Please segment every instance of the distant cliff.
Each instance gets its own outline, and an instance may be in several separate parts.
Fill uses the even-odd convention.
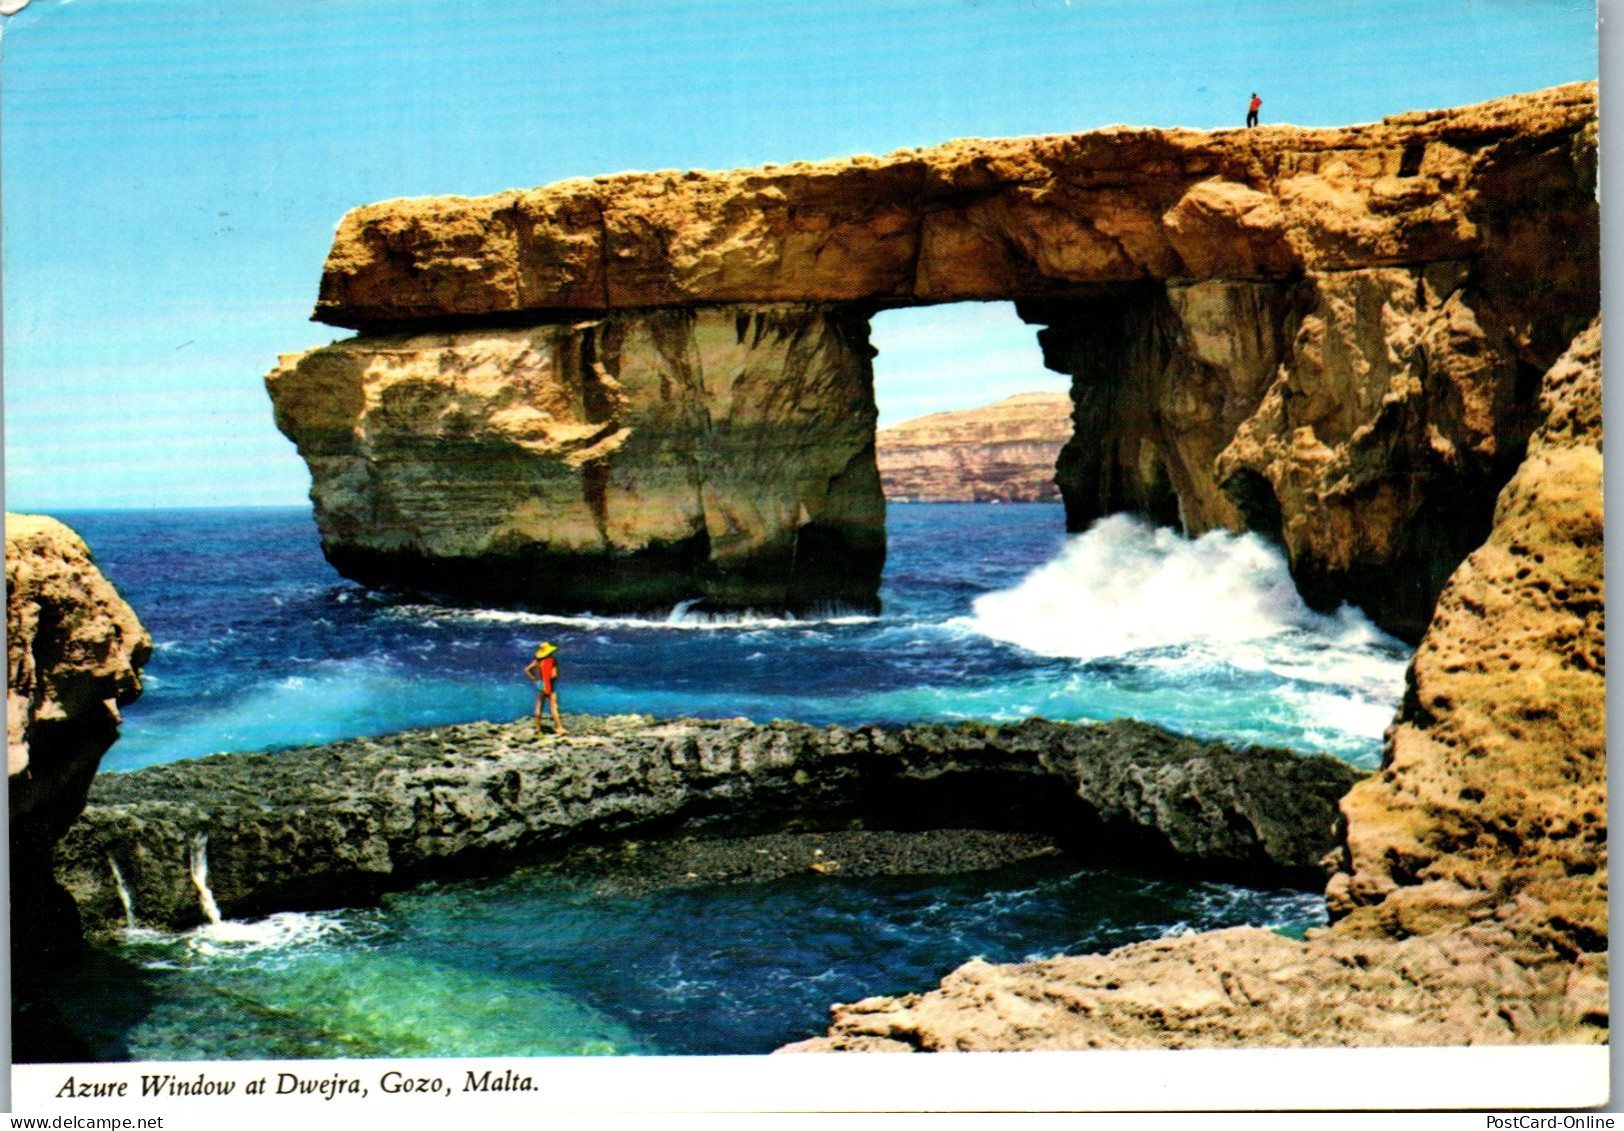
[[[1250,529],[1283,545],[1300,591],[1316,609],[1356,604],[1387,630],[1417,641],[1448,575],[1489,532],[1495,496],[1518,467],[1535,423],[1538,380],[1600,308],[1595,84],[1587,83],[1343,128],[1203,131],[1114,127],[1086,134],[958,142],[886,155],[727,172],[628,173],[488,196],[385,201],[355,209],[341,221],[324,272],[315,316],[360,336],[284,360],[268,381],[279,425],[307,460],[325,553],[349,577],[454,601],[605,610],[699,598],[713,605],[874,604],[884,557],[884,499],[876,466],[869,316],[888,307],[1001,298],[1035,326],[1047,366],[1071,377],[1075,427],[1056,470],[1070,530],[1125,510],[1187,531]]]
[[[1057,457],[1072,433],[1070,397],[1064,393],[1022,393],[976,409],[935,413],[876,432],[876,458],[885,495],[890,501],[1057,502],[1062,498],[1054,477]]]

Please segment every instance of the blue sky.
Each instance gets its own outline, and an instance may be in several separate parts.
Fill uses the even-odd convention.
[[[1453,0],[1311,3],[1300,0],[996,0],[677,2],[662,0],[388,0],[36,0],[0,24],[0,207],[3,218],[5,482],[8,509],[299,504],[309,488],[303,464],[274,428],[261,378],[279,355],[345,336],[307,320],[334,225],[348,208],[377,199],[438,193],[478,194],[627,169],[724,168],[886,151],[963,137],[1061,133],[1120,123],[1207,128],[1239,125],[1251,90],[1264,96],[1263,121],[1333,126],[1596,77],[1594,8],[1568,0]],[[1021,389],[1065,386],[1040,368],[1032,335],[1005,306],[885,313],[874,325],[882,421],[987,402]]]

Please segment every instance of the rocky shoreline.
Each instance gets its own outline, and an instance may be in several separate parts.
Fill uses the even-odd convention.
[[[494,873],[594,844],[622,851],[627,840],[658,844],[644,870],[755,878],[792,871],[929,871],[987,867],[1054,848],[1182,875],[1315,890],[1326,880],[1322,859],[1336,842],[1336,803],[1361,774],[1337,759],[1256,747],[1239,750],[1185,738],[1130,720],[1081,727],[1038,720],[1011,725],[818,728],[798,723],[572,717],[568,736],[536,735],[530,722],[468,724],[258,755],[223,755],[97,778],[84,814],[56,849],[56,873],[94,927],[138,924],[181,929],[203,921],[195,865],[206,861],[208,885],[222,915],[247,918],[287,909],[354,905],[431,878]],[[736,838],[800,833],[834,837],[820,858],[813,840],[757,842],[742,850]],[[685,857],[687,835],[736,839]]]
[[[1004,967],[970,962],[927,992],[836,1005],[829,1035],[793,1045],[793,1051],[877,1051],[1604,1043],[1610,1036],[1600,322],[1583,332],[1545,377],[1540,402],[1543,422],[1518,473],[1499,498],[1492,535],[1453,575],[1410,668],[1407,693],[1388,736],[1383,769],[1356,785],[1340,805],[1347,824],[1327,899],[1332,925],[1301,942],[1247,927],[1144,943],[1103,954]]]

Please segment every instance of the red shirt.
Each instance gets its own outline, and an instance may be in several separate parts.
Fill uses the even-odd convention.
[[[538,661],[538,668],[541,690],[545,693],[551,693],[554,681],[558,678],[558,668],[556,660],[549,656]]]
[[[1250,100],[1249,109],[1254,112],[1260,108],[1261,104],[1261,99],[1255,96]]]

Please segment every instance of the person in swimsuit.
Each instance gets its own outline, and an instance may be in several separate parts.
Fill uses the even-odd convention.
[[[537,646],[534,658],[524,669],[525,676],[534,684],[536,691],[534,715],[538,739],[542,733],[542,708],[544,700],[549,705],[556,735],[566,734],[561,721],[557,697],[557,681],[559,677],[559,667],[555,655],[558,649],[552,643],[544,642]]]

